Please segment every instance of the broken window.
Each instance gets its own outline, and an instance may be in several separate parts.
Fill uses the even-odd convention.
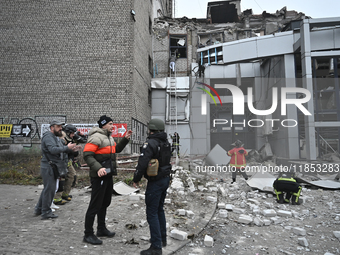
[[[185,35],[170,35],[170,53],[172,53],[176,52],[177,57],[180,58],[187,58],[187,36]]]

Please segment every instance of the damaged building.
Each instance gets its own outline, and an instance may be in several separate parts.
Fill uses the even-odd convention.
[[[218,144],[227,150],[235,139],[244,141],[246,148],[258,150],[265,147],[267,152],[283,159],[298,159],[305,158],[311,160],[328,153],[339,151],[340,114],[338,76],[339,72],[340,38],[340,18],[313,19],[303,14],[283,8],[274,13],[253,14],[251,9],[240,12],[240,1],[221,1],[208,3],[206,19],[189,19],[185,17],[174,19],[164,16],[157,18],[153,27],[154,35],[153,39],[154,77],[151,82],[152,90],[152,116],[165,119],[168,133],[178,132],[181,137],[181,153],[188,155],[205,155]],[[176,71],[170,74],[169,59],[171,52],[177,52]],[[236,87],[235,91],[231,91],[226,84]],[[239,93],[237,100],[233,101],[233,96]],[[235,108],[242,112],[234,115]],[[302,104],[293,104],[294,99]]]

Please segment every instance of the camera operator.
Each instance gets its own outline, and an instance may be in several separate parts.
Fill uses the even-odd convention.
[[[69,153],[68,154],[67,175],[66,175],[62,191],[58,191],[55,195],[53,202],[56,205],[64,205],[67,201],[71,201],[72,197],[70,194],[71,189],[72,185],[76,180],[77,176],[73,164],[74,159],[78,156],[79,152],[77,151],[73,151]],[[86,140],[87,141],[85,137],[81,132],[77,131],[77,128],[73,125],[69,124],[63,127],[62,135],[62,139],[63,139],[65,144],[74,143],[78,145],[78,150],[82,149],[82,147],[78,144],[81,143],[86,143]]]

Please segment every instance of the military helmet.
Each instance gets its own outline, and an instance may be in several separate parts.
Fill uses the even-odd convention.
[[[165,127],[164,121],[163,121],[160,119],[155,118],[150,120],[148,126],[149,130],[154,131],[164,131]]]
[[[244,144],[239,140],[236,140],[235,142],[231,144],[233,146],[240,147]]]
[[[69,124],[70,125],[66,125],[64,128],[64,132],[68,134],[72,133],[76,133],[77,132],[77,128],[73,125]]]

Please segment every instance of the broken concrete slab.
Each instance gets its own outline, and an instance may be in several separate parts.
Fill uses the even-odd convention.
[[[267,210],[263,210],[262,213],[265,217],[275,217],[277,214],[275,210],[271,209],[265,209]]]
[[[298,180],[301,182],[307,183],[314,186],[327,189],[340,189],[340,182],[336,180],[324,180],[310,181],[305,178],[303,178],[299,176]]]
[[[258,189],[262,191],[266,191],[274,193],[273,184],[273,183],[276,179],[276,177],[275,177],[269,173],[264,171],[263,171],[255,173],[251,178],[249,178],[246,182],[250,187]]]
[[[135,187],[131,187],[124,182],[120,181],[116,183],[115,183],[113,187],[113,189],[117,194],[122,195],[129,195],[138,191],[140,190],[138,189],[133,188]],[[139,197],[138,199],[140,199]]]
[[[334,236],[339,239],[340,242],[340,231],[333,231]]]
[[[206,165],[207,166],[217,166],[215,165],[222,166],[227,166],[231,158],[227,155],[227,151],[222,148],[219,144],[216,144],[212,150],[208,153],[205,159]]]
[[[292,217],[292,213],[290,211],[278,210],[277,213],[278,216],[287,217]]]

